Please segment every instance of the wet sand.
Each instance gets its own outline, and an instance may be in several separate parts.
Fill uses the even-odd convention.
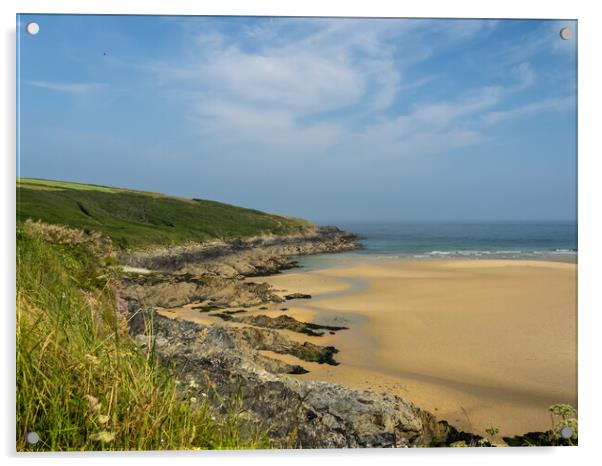
[[[298,377],[330,381],[356,388],[399,394],[462,429],[479,433],[491,425],[500,427],[500,436],[550,428],[549,405],[562,402],[576,405],[577,389],[576,264],[544,261],[502,260],[426,260],[420,261],[388,260],[367,262],[360,265],[301,273],[297,272],[262,278],[283,293],[300,292],[313,294],[312,300],[294,300],[262,312],[271,315],[279,314],[281,307],[288,307],[287,313],[298,319],[325,324],[348,324],[351,328],[333,335],[309,338],[317,343],[334,345],[341,351],[337,356],[339,367],[303,362],[309,373]],[[298,363],[292,358],[270,355]]]

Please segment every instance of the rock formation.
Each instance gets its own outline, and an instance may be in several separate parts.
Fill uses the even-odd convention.
[[[279,330],[285,329],[314,336],[345,329],[301,322],[284,315],[274,318],[262,315],[246,316],[243,308],[284,301],[267,284],[244,281],[243,277],[263,275],[295,266],[294,255],[347,250],[359,247],[354,236],[334,228],[321,228],[311,234],[226,241],[127,254],[121,259],[134,270],[150,269],[140,273],[125,273],[122,283],[119,309],[128,323],[130,333],[140,346],[151,345],[161,360],[174,369],[178,378],[196,390],[198,396],[214,396],[219,404],[241,392],[245,413],[251,420],[268,429],[275,447],[331,448],[352,447],[401,447],[445,444],[450,430],[446,425],[437,422],[431,414],[397,396],[352,390],[336,384],[299,379],[294,375],[306,373],[303,362],[307,361],[336,365],[337,348],[292,340]],[[197,312],[213,312],[224,319],[223,324],[205,325],[170,319],[157,314],[154,307],[169,308],[198,302]],[[290,364],[268,354],[293,355],[300,364]],[[309,298],[301,295],[289,295],[290,299]]]

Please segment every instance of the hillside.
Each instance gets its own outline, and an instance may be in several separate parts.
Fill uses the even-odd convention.
[[[16,344],[17,373],[16,426],[18,451],[235,449],[295,446],[296,417],[302,399],[295,391],[283,403],[291,411],[281,419],[282,435],[271,432],[271,415],[259,412],[251,419],[245,402],[257,399],[252,390],[264,390],[253,380],[243,387],[236,375],[222,369],[226,356],[201,348],[199,353],[204,359],[210,352],[215,356],[216,382],[232,384],[218,386],[201,367],[176,366],[182,353],[179,349],[169,357],[157,352],[157,331],[168,329],[152,323],[161,319],[144,293],[162,288],[157,297],[174,303],[207,300],[248,307],[253,299],[259,304],[283,300],[270,293],[268,284],[250,284],[241,278],[244,273],[273,273],[292,265],[290,255],[347,250],[357,247],[354,236],[333,228],[314,229],[310,223],[210,201],[185,199],[154,193],[57,181],[22,179],[17,181],[17,293]],[[197,265],[195,275],[173,271],[165,264],[149,275],[123,271],[119,265],[124,256],[132,260],[161,261],[165,252],[176,267],[181,253]],[[271,237],[214,244],[185,244],[171,249],[145,246],[196,242],[219,237],[243,237],[268,233],[283,234],[309,231],[300,242],[298,237]],[[286,341],[280,336],[278,346],[308,358],[327,357],[332,348]],[[300,367],[266,359],[267,364],[292,373]],[[187,322],[172,327],[174,335],[191,336]],[[219,250],[241,253],[222,261]],[[28,443],[27,434],[38,433],[39,442]],[[254,351],[247,355],[254,361],[264,357]],[[181,349],[190,344],[170,339]],[[280,387],[270,393],[281,399]],[[235,355],[236,370],[243,356]],[[207,250],[211,260],[200,260]],[[126,255],[114,245],[128,248]],[[195,327],[192,333],[196,338],[200,329]],[[276,407],[268,398],[267,406]]]
[[[37,179],[21,178],[17,180],[17,221],[22,222],[29,218],[86,230],[98,231],[110,237],[115,244],[123,248],[137,249],[145,246],[179,244],[192,241],[199,242],[217,238],[254,236],[264,234],[289,234],[301,232],[312,227],[306,220],[284,217],[207,200],[181,198],[156,193],[77,183]]]
[[[114,261],[103,242],[95,244],[98,237],[80,234],[79,230],[57,226],[53,242],[25,224],[17,225],[16,309],[16,451],[129,450],[243,448],[266,448],[269,444],[264,432],[240,418],[236,400],[232,400],[225,412],[204,398],[197,399],[180,386],[174,375],[153,356],[152,348],[136,345],[128,335],[127,325],[119,316],[117,307],[119,274],[110,266]],[[40,440],[33,444],[26,442],[26,434],[36,431]]]

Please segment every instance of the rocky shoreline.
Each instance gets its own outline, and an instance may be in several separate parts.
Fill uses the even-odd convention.
[[[357,241],[358,237],[350,233],[342,231],[335,227],[320,227],[301,234],[282,236],[266,236],[246,238],[242,239],[238,238],[165,248],[157,248],[152,250],[124,253],[119,257],[123,263],[131,267],[199,275],[213,275],[225,278],[271,275],[282,270],[293,268],[297,264],[291,257],[329,252],[339,252],[357,249],[361,247]]]
[[[356,249],[360,247],[355,236],[331,226],[300,235],[232,240],[125,254],[120,259],[131,269],[122,279],[118,308],[129,324],[130,333],[140,346],[152,345],[157,354],[198,397],[216,397],[224,406],[224,398],[234,398],[240,392],[245,416],[258,425],[267,426],[274,446],[301,448],[390,447],[446,445],[459,439],[475,445],[489,443],[480,437],[459,432],[443,421],[439,422],[432,414],[397,396],[352,390],[336,384],[296,379],[295,374],[307,373],[302,361],[336,365],[337,348],[289,338],[281,329],[319,338],[324,332],[344,331],[344,327],[321,326],[308,322],[300,322],[286,315],[273,318],[263,315],[245,316],[245,308],[284,301],[267,283],[248,282],[245,278],[276,273],[295,266],[294,256]],[[207,325],[172,319],[159,314],[156,310],[175,308],[195,303],[198,312],[221,317],[222,323]],[[267,356],[265,352],[294,356],[300,364],[292,364]],[[306,294],[287,299],[307,299]]]

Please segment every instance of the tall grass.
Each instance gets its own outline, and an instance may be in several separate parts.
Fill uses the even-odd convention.
[[[193,398],[180,389],[171,374],[154,359],[152,353],[138,348],[128,336],[125,323],[116,317],[114,291],[115,278],[106,262],[78,245],[52,243],[34,232],[25,232],[22,226],[17,230],[17,349],[16,446],[18,451],[117,450],[259,448],[269,446],[265,434],[241,419],[240,404],[233,403],[224,415],[206,401]],[[41,440],[35,444],[28,444],[25,436],[30,432],[36,432]]]

